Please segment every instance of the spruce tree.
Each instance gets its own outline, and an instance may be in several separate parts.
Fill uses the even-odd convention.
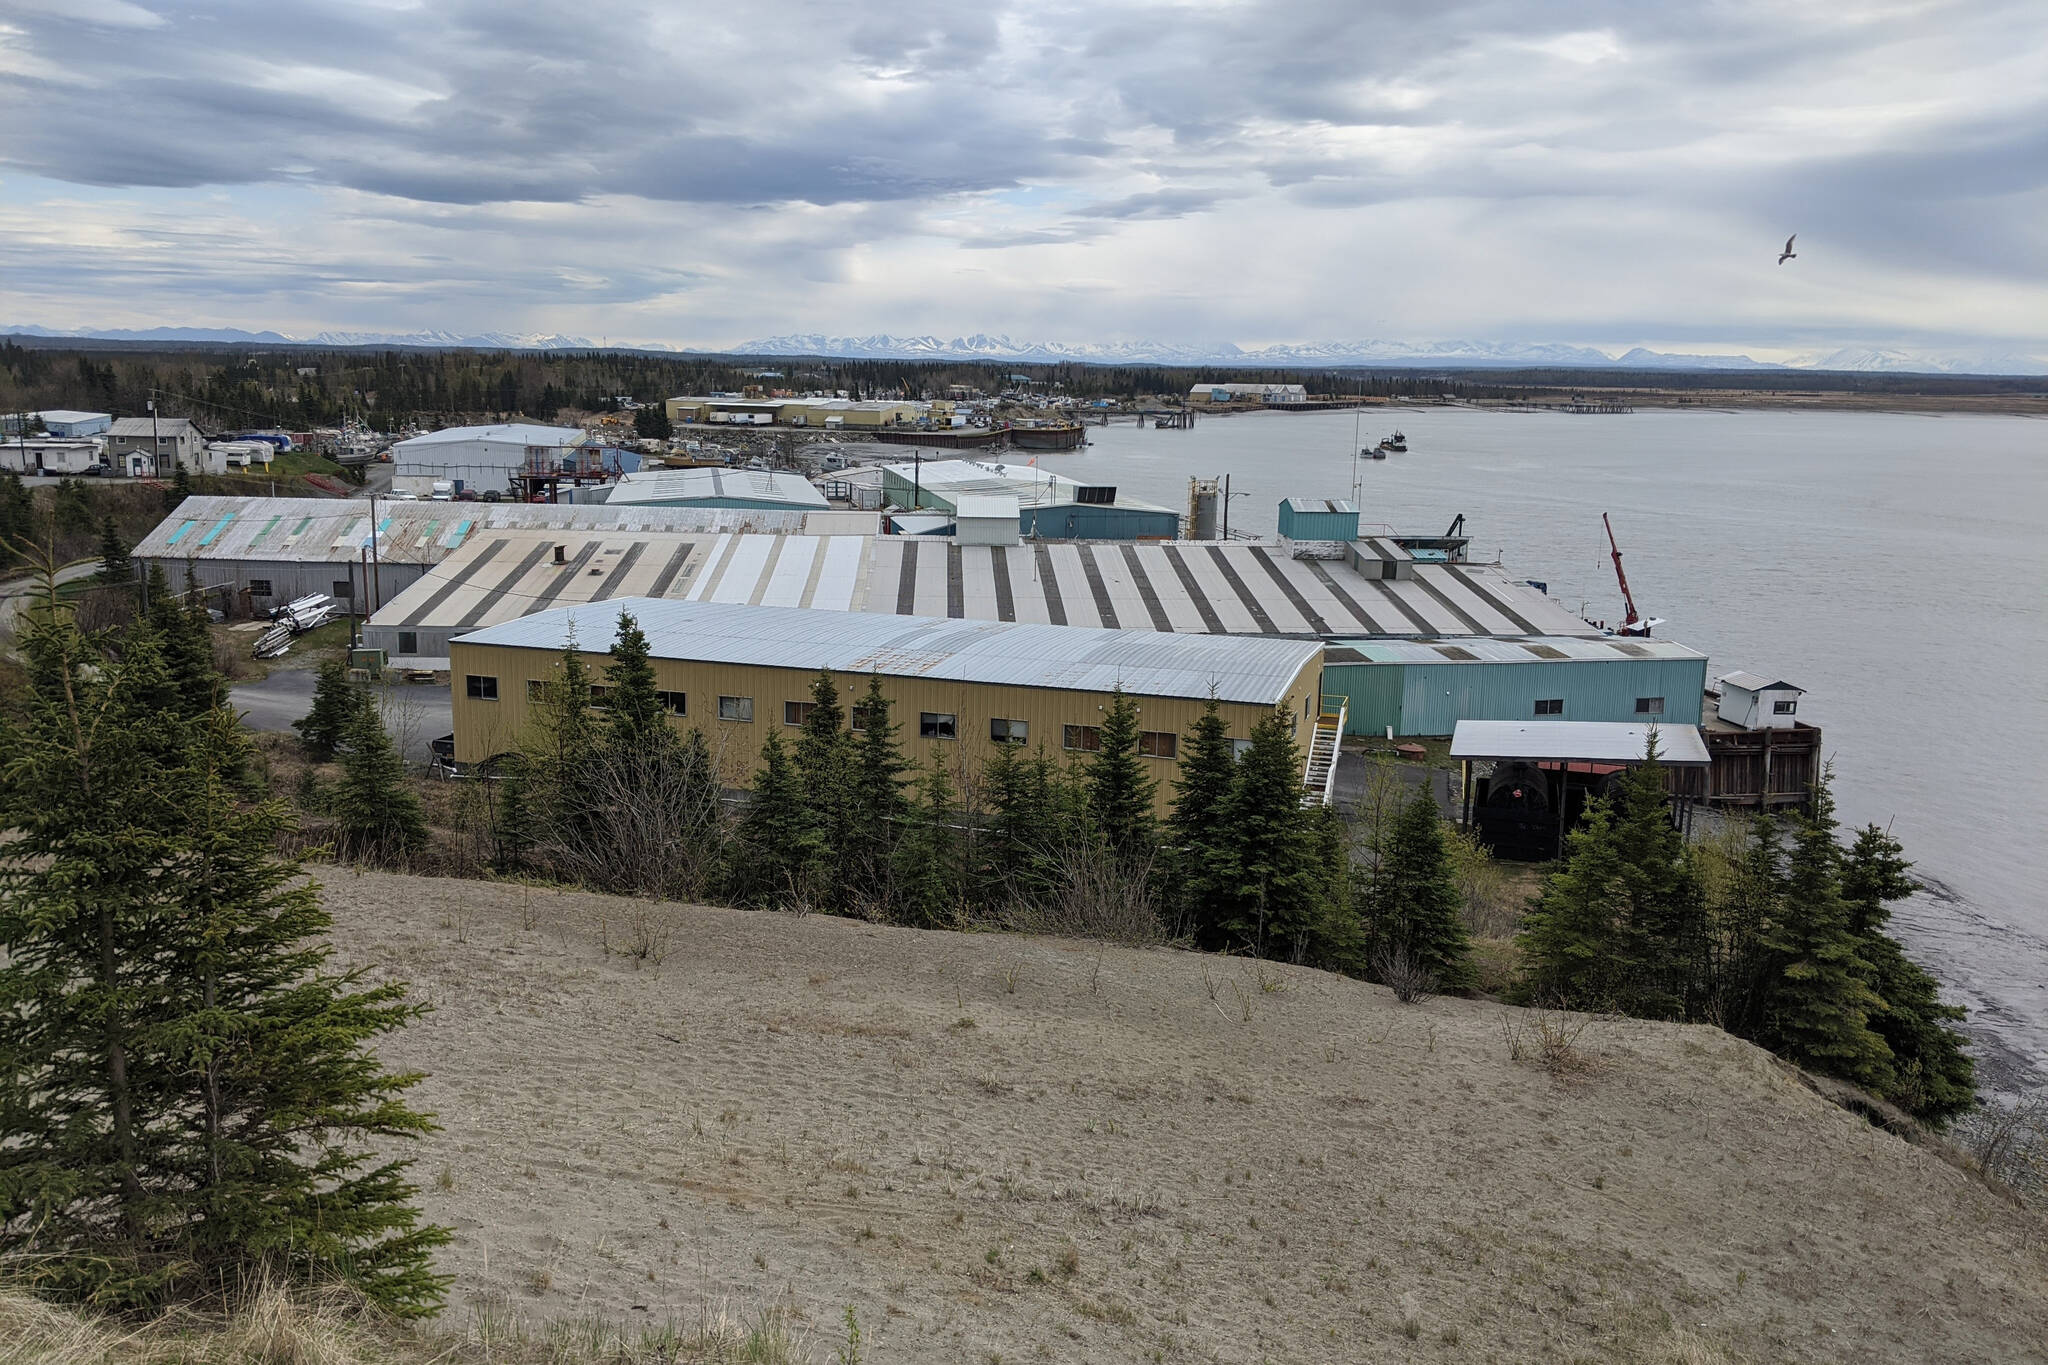
[[[609,742],[615,750],[626,753],[644,753],[666,747],[673,739],[666,712],[658,697],[649,642],[634,616],[622,610],[619,617],[606,671]]]
[[[1842,862],[1841,889],[1851,931],[1860,938],[1860,954],[1870,968],[1870,985],[1884,1004],[1871,1025],[1893,1053],[1894,1076],[1885,1096],[1924,1120],[1942,1125],[1975,1106],[1974,1066],[1961,1035],[1952,1025],[1966,1018],[1963,1008],[1942,1002],[1937,981],[1909,957],[1901,945],[1886,932],[1890,902],[1906,898],[1914,889],[1901,844],[1875,824],[1864,827]]]
[[[1714,955],[1710,972],[1708,1013],[1736,1036],[1753,1039],[1761,1033],[1764,1008],[1769,998],[1771,966],[1765,934],[1780,917],[1783,899],[1783,849],[1780,820],[1766,813],[1751,817],[1742,854],[1712,909]]]
[[[360,1147],[416,1136],[431,1126],[401,1100],[416,1077],[382,1072],[367,1046],[417,1015],[397,983],[373,988],[325,971],[327,918],[295,865],[267,853],[285,813],[272,803],[243,804],[234,775],[246,763],[246,740],[224,710],[190,721],[159,705],[168,684],[152,631],[132,633],[117,656],[76,631],[52,589],[49,613],[29,632],[30,686],[23,713],[0,738],[0,1018],[0,1252],[32,1266],[45,1289],[113,1309],[148,1309],[233,1288],[264,1268],[308,1279],[345,1278],[398,1314],[431,1311],[442,1291],[427,1258],[446,1232],[418,1225],[403,1161],[372,1161]]]
[[[896,739],[900,728],[891,719],[891,705],[882,690],[879,676],[871,673],[865,693],[858,707],[862,727],[854,736],[848,761],[846,834],[839,854],[843,875],[862,897],[885,901],[892,877],[894,846],[907,809],[903,780],[907,767]]]
[[[101,519],[99,546],[101,565],[99,576],[103,583],[109,585],[125,585],[131,583],[133,575],[129,549],[116,524],[112,514],[107,514]]]
[[[1825,776],[1811,797],[1810,810],[1799,819],[1788,859],[1779,918],[1764,933],[1768,972],[1760,1042],[1804,1066],[1882,1092],[1893,1083],[1892,1053],[1871,1025],[1872,1018],[1885,1004],[1870,987],[1871,967],[1863,958],[1840,891],[1841,852],[1835,840],[1836,822],[1830,784]]]
[[[330,804],[339,824],[338,843],[346,856],[377,861],[399,860],[426,847],[429,835],[420,799],[407,780],[403,760],[392,745],[376,708],[365,701],[357,706],[345,732],[341,775]]]
[[[1213,692],[1182,744],[1172,808],[1165,825],[1165,873],[1167,906],[1183,930],[1213,921],[1214,883],[1219,863],[1219,815],[1228,798],[1236,770],[1235,749]]]
[[[918,927],[951,927],[957,922],[962,879],[960,842],[955,826],[954,787],[940,757],[935,754],[920,776],[906,829],[895,850],[899,921]]]
[[[1099,833],[1111,851],[1128,866],[1151,854],[1156,836],[1153,802],[1156,783],[1147,773],[1138,751],[1140,734],[1138,705],[1118,685],[1114,688],[1099,731],[1099,748],[1085,766],[1089,808]]]
[[[1276,712],[1258,719],[1216,819],[1220,839],[1215,895],[1209,916],[1196,921],[1197,940],[1210,947],[1240,949],[1256,954],[1321,965],[1329,948],[1328,870],[1316,866],[1316,844],[1302,807],[1301,763],[1287,719]]]
[[[852,740],[831,674],[821,671],[812,681],[810,708],[804,719],[792,757],[812,824],[821,845],[821,857],[842,870],[828,880],[834,909],[845,909],[855,889],[854,880],[846,876],[846,855],[855,843],[851,763]]]
[[[1547,878],[1540,893],[1523,920],[1517,939],[1523,953],[1524,977],[1520,995],[1538,1004],[1594,1010],[1611,1007],[1626,964],[1620,960],[1624,941],[1618,916],[1625,899],[1622,863],[1608,800],[1589,801],[1580,824],[1567,835],[1564,865]]]
[[[1437,989],[1449,991],[1467,989],[1475,979],[1469,958],[1469,940],[1462,918],[1463,899],[1456,884],[1436,801],[1426,783],[1404,804],[1388,836],[1385,857],[1369,878],[1368,928],[1373,966],[1398,960],[1433,980]]]
[[[753,789],[739,823],[735,864],[732,870],[736,893],[748,902],[759,905],[807,907],[815,903],[820,893],[819,877],[823,866],[822,843],[807,811],[799,778],[788,748],[772,729],[761,747],[761,766],[755,775]]]
[[[357,713],[370,705],[369,699],[348,681],[346,664],[340,658],[330,658],[320,665],[309,713],[293,724],[309,757],[322,763],[331,761],[344,743]]]
[[[23,555],[34,538],[33,500],[17,471],[0,471],[0,564],[6,564]]]
[[[1703,1002],[1708,967],[1708,947],[1703,896],[1682,836],[1671,818],[1656,734],[1649,737],[1644,762],[1626,770],[1613,803],[1613,832],[1621,871],[1618,932],[1628,975],[1615,977],[1616,1005],[1639,1017],[1689,1018]]]

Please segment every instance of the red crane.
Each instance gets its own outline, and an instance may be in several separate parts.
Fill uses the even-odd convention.
[[[1610,543],[1612,560],[1626,608],[1626,619],[1618,629],[1618,634],[1647,636],[1654,625],[1661,624],[1660,619],[1643,619],[1638,612],[1622,565],[1622,553],[1619,549],[1613,532],[1609,515],[1603,512],[1603,521]]]

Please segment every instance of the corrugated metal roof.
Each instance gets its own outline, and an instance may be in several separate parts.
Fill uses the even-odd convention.
[[[1011,494],[963,494],[954,500],[956,516],[963,519],[1006,519],[1015,524],[1020,514],[1018,498]]]
[[[1701,660],[1707,656],[1674,641],[1642,639],[1627,641],[1627,651],[1611,639],[1562,636],[1513,636],[1509,637],[1459,637],[1455,643],[1469,661],[1477,663],[1518,663],[1645,658],[1665,660]],[[1445,663],[1445,646],[1432,639],[1347,639],[1332,642],[1361,656],[1351,662],[1376,664]]]
[[[879,530],[879,514],[868,512],[582,504],[378,501],[376,549],[381,562],[433,565],[478,539],[479,532],[536,529],[613,533],[668,531],[724,534],[813,530],[810,518],[823,518],[815,530],[867,534]],[[136,558],[352,563],[371,540],[369,499],[250,498],[206,495],[189,497],[133,549]],[[213,527],[225,519],[226,525],[201,547],[195,526]]]
[[[148,437],[154,434],[164,437],[175,437],[193,425],[191,419],[166,417],[131,417],[114,419],[107,434],[118,437]]]
[[[801,475],[788,472],[695,468],[654,470],[628,474],[611,487],[607,505],[651,504],[658,503],[681,504],[693,499],[740,498],[785,503],[793,507],[827,507],[827,498]]]
[[[1101,692],[1120,686],[1132,695],[1275,704],[1302,670],[1320,660],[1320,647],[1313,642],[1220,636],[1183,636],[1136,630],[1098,630],[938,618],[900,617],[638,598],[547,611],[457,637],[457,643],[559,650],[572,638],[585,653],[610,650],[620,613],[630,611],[646,634],[654,657],[734,664]]]
[[[1301,497],[1290,497],[1284,500],[1284,504],[1292,510],[1301,513],[1337,513],[1354,514],[1359,511],[1356,505],[1347,500]]]
[[[690,545],[681,570],[659,592],[624,578],[607,590],[603,579],[584,576],[589,601],[637,592],[694,600],[823,608],[889,615],[941,617],[1199,634],[1422,638],[1472,644],[1474,637],[1514,636],[1554,643],[1559,637],[1597,636],[1597,630],[1495,566],[1420,564],[1410,580],[1366,578],[1341,561],[1296,560],[1274,545],[1240,542],[1036,542],[984,547],[919,536],[695,534],[666,537],[587,523],[569,553],[587,544],[600,559],[643,543],[642,564]],[[383,607],[377,623],[424,627],[489,624],[521,613],[546,586],[547,565],[520,571],[521,558],[473,533],[461,551]],[[455,598],[435,599],[436,590],[488,553],[495,555]]]
[[[1645,758],[1649,735],[1656,733],[1662,763],[1674,766],[1707,766],[1711,759],[1697,728],[1689,725],[1660,726],[1619,722],[1458,720],[1449,755],[1457,759],[1622,763],[1639,763]]]
[[[430,446],[469,441],[484,441],[536,446],[559,446],[583,442],[586,433],[580,428],[547,426],[534,424],[509,423],[448,428],[399,441],[392,448],[395,453]]]
[[[920,462],[900,462],[884,466],[887,471],[904,482],[952,501],[973,494],[1013,496],[1025,507],[1062,506],[1078,502],[1079,489],[1098,486],[1024,463],[946,459]],[[1151,511],[1172,510],[1138,500],[1118,495],[1112,506]]]
[[[1789,690],[1802,693],[1806,690],[1783,680],[1773,680],[1746,671],[1736,670],[1721,675],[1718,680],[1722,684],[1753,692],[1768,690]]]

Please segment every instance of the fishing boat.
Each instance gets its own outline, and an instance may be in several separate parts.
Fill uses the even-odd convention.
[[[1408,449],[1404,434],[1397,429],[1394,433],[1383,439],[1379,446],[1379,450],[1397,453],[1405,453]]]
[[[1384,446],[1367,448],[1361,447],[1359,451],[1360,458],[1375,460],[1385,460],[1387,456],[1387,451]]]

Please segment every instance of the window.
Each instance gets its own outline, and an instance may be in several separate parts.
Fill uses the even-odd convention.
[[[529,702],[537,703],[544,700],[546,693],[546,683],[541,680],[527,680],[526,685],[526,695]]]
[[[608,708],[608,699],[609,687],[605,685],[591,685],[589,689],[590,699],[590,705],[596,708]]]
[[[1635,702],[1635,713],[1639,715],[1661,715],[1664,710],[1664,697],[1638,697]]]
[[[949,713],[920,713],[919,734],[922,739],[945,739],[949,740],[957,738],[957,716]]]
[[[259,578],[250,578],[248,585],[248,592],[254,596],[268,596],[273,595],[271,580]]]
[[[668,691],[658,690],[655,694],[657,702],[670,716],[686,716],[686,693],[679,691]]]
[[[1164,759],[1176,759],[1178,734],[1171,732],[1141,732],[1139,738],[1139,752],[1146,756]]]
[[[498,679],[494,676],[466,675],[466,696],[471,699],[494,701],[498,699]]]
[[[786,701],[784,709],[784,724],[788,726],[802,726],[815,708],[815,702],[795,701]]]
[[[1796,715],[1797,699],[1781,699],[1773,701],[1773,715]]]
[[[1023,744],[1028,741],[1028,723],[1023,720],[1001,719],[991,719],[990,724],[990,739],[995,743]]]
[[[353,583],[349,580],[331,580],[331,595],[337,599],[345,601],[353,597]]]
[[[1065,725],[1063,729],[1063,747],[1068,750],[1087,752],[1095,752],[1100,750],[1100,727],[1079,725]]]
[[[1252,742],[1247,739],[1234,739],[1230,741],[1232,752],[1233,762],[1241,762],[1252,746]]]
[[[867,730],[869,714],[867,706],[861,703],[854,703],[849,708],[849,723],[851,731],[860,732]]]
[[[752,722],[754,718],[753,698],[749,697],[719,696],[717,706],[717,716],[721,721]]]
[[[1534,703],[1534,716],[1562,716],[1564,708],[1563,699],[1537,699]]]
[[[399,632],[398,637],[398,651],[400,655],[409,656],[418,655],[418,637],[417,632]]]

